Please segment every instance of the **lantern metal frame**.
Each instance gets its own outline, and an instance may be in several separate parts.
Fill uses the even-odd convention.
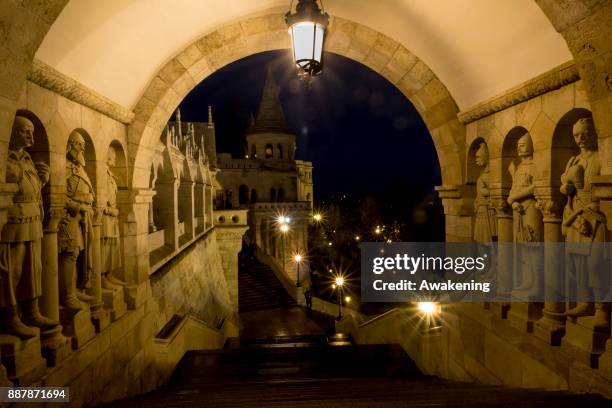
[[[314,26],[319,25],[323,27],[323,35],[322,48],[324,43],[326,29],[329,23],[329,15],[319,7],[317,0],[298,0],[295,13],[292,13],[293,0],[292,0],[289,12],[286,13],[285,20],[292,38],[292,48],[293,58],[297,68],[298,68],[300,77],[313,77],[319,75],[322,71],[322,65],[323,49],[321,49],[321,62],[315,59],[316,38],[317,30],[313,26],[312,57],[309,59],[296,59],[295,40],[292,30],[295,25],[303,22],[312,23]],[[321,7],[323,5],[321,0]]]

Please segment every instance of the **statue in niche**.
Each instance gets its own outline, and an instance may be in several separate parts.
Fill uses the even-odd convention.
[[[591,184],[593,177],[600,174],[601,164],[597,144],[597,137],[593,121],[590,117],[577,120],[573,127],[574,140],[580,149],[580,153],[569,160],[561,177],[561,193],[567,196],[567,202],[563,214],[562,232],[566,239],[566,265],[568,269],[568,276],[576,280],[577,294],[581,300],[574,308],[565,312],[569,317],[594,316],[592,323],[595,329],[608,329],[610,324],[609,305],[602,302],[610,287],[609,277],[605,272],[603,245],[596,245],[606,242],[606,217],[599,209],[599,202],[591,193]],[[590,298],[596,302],[586,302]]]
[[[18,184],[18,190],[13,199],[14,204],[8,211],[8,219],[0,237],[0,303],[3,332],[25,339],[36,336],[39,332],[34,328],[51,329],[60,323],[41,315],[37,301],[42,294],[42,265],[41,242],[43,235],[42,221],[43,217],[42,188],[49,180],[49,167],[43,162],[34,163],[30,155],[24,150],[34,145],[34,124],[26,117],[17,115],[13,125],[7,163],[6,182]]]
[[[85,140],[78,132],[74,131],[69,136],[67,151],[66,178],[67,193],[66,198],[66,216],[60,221],[58,235],[60,258],[60,304],[66,308],[73,310],[83,310],[83,304],[79,301],[92,302],[94,298],[83,291],[90,286],[90,278],[92,270],[92,250],[93,236],[92,223],[94,195],[94,189],[85,168]]]
[[[482,142],[475,154],[475,163],[483,169],[477,180],[476,185],[476,198],[474,204],[475,218],[473,239],[477,242],[484,243],[491,243],[497,235],[496,219],[495,214],[495,210],[490,199],[489,184],[490,173],[489,168],[489,157],[487,144]]]
[[[512,186],[507,201],[513,209],[514,233],[514,242],[521,244],[543,242],[543,223],[542,214],[536,206],[537,201],[534,195],[534,183],[535,165],[533,161],[533,144],[530,134],[526,133],[517,141],[517,151],[520,161],[518,165],[511,163],[509,171],[512,176]],[[514,288],[517,291],[538,291],[538,278],[541,268],[537,249],[522,245],[516,247],[518,252],[516,257],[517,261]]]
[[[117,205],[117,194],[118,188],[117,179],[112,170],[116,163],[116,155],[115,150],[111,147],[108,152],[106,177],[107,189],[107,201],[105,206],[102,211],[101,247],[102,263],[102,288],[110,290],[119,290],[126,284],[113,275],[121,266],[120,234],[118,217],[119,213]]]

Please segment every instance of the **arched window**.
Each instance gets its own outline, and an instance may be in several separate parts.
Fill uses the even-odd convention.
[[[249,203],[249,191],[248,186],[244,185],[240,185],[239,190],[239,203],[240,205],[244,205]]]
[[[274,157],[273,145],[271,144],[267,144],[265,150],[265,157],[266,159],[270,159]]]
[[[272,187],[270,190],[270,202],[276,202],[277,197],[277,193],[275,188]]]
[[[257,191],[255,189],[251,189],[250,199],[250,203],[256,203],[257,201]]]

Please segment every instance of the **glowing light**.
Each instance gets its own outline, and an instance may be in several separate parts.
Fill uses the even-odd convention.
[[[277,223],[280,224],[286,224],[288,222],[286,217],[282,215],[280,215],[277,219]]]
[[[285,217],[285,221],[287,224],[291,223],[291,218],[289,217]]]
[[[439,308],[437,304],[433,302],[419,302],[418,305],[418,309],[423,313],[427,315],[430,315],[437,314],[439,310]]]
[[[331,273],[334,271],[330,268],[328,271]]]
[[[280,227],[280,231],[283,233],[287,233],[289,230],[289,226],[286,224],[282,224]]]
[[[356,241],[359,241],[360,240],[360,236],[358,235],[356,235],[355,238]]]
[[[381,233],[381,229],[378,227],[376,227],[375,232],[375,234],[379,234]]]
[[[294,257],[294,260],[296,263],[300,263],[302,260],[302,256],[300,254],[296,254]]]
[[[345,302],[348,303],[352,302],[351,301],[351,297],[350,296],[346,296],[345,298]]]
[[[344,278],[341,276],[337,276],[335,279],[335,283],[338,287],[342,287],[344,283]]]
[[[332,246],[334,244],[332,242],[328,242],[328,246]]]
[[[319,213],[317,213],[313,215],[313,219],[317,222],[320,222],[322,219],[322,215]]]
[[[336,284],[332,284],[332,289],[336,289]]]
[[[393,240],[389,239],[388,238],[387,243],[392,243],[392,241]]]

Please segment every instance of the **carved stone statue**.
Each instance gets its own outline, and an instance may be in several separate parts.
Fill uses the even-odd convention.
[[[120,234],[118,218],[119,212],[117,205],[117,192],[118,190],[117,179],[112,170],[115,165],[116,159],[116,154],[114,149],[110,148],[108,153],[106,178],[107,188],[107,199],[105,207],[103,209],[101,237],[102,269],[102,286],[104,289],[117,290],[124,286],[124,282],[113,276],[113,272],[121,267]]]
[[[43,207],[41,189],[49,181],[49,167],[41,162],[34,164],[29,154],[24,150],[34,144],[34,126],[30,120],[25,117],[17,115],[13,125],[7,165],[6,182],[17,184],[19,189],[13,198],[14,205],[9,209],[7,223],[2,230],[0,241],[0,303],[3,332],[17,336],[23,339],[36,336],[38,331],[32,327],[48,329],[58,326],[57,322],[41,315],[38,305],[38,299],[42,294],[42,265],[41,250]]]
[[[591,193],[591,184],[593,177],[600,174],[601,164],[597,144],[597,137],[592,119],[588,118],[578,119],[573,128],[573,136],[580,150],[580,155],[574,156],[568,161],[565,172],[561,176],[561,193],[567,196],[567,203],[564,209],[562,230],[568,244],[566,248],[567,258],[568,276],[576,278],[578,295],[584,299],[592,293],[596,302],[580,302],[573,308],[567,311],[566,315],[572,317],[589,316],[594,314],[593,324],[594,328],[608,328],[610,323],[610,317],[607,304],[596,301],[603,298],[609,289],[610,282],[601,281],[606,277],[604,273],[597,273],[606,269],[601,267],[604,256],[602,245],[593,244],[606,242],[606,221],[605,216],[599,209],[599,202]]]
[[[511,162],[509,170],[513,180],[512,185],[507,201],[513,209],[514,233],[514,243],[524,243],[543,242],[543,225],[542,214],[536,206],[537,202],[534,193],[534,183],[535,165],[533,161],[533,145],[531,137],[528,132],[517,141],[517,151],[520,161],[518,166]],[[537,290],[537,276],[540,271],[537,250],[519,245],[517,249],[517,258],[518,264],[516,264],[514,290],[521,291]]]
[[[476,185],[476,198],[474,204],[475,218],[473,239],[477,242],[488,243],[493,242],[497,234],[495,210],[490,199],[489,184],[489,179],[490,175],[489,168],[489,157],[487,145],[483,141],[475,154],[475,163],[483,169],[477,180]]]
[[[60,221],[58,235],[58,242],[60,254],[60,305],[73,310],[79,310],[84,307],[80,301],[91,302],[93,297],[84,293],[84,289],[90,285],[90,278],[92,270],[92,254],[93,232],[92,223],[94,195],[94,190],[85,168],[85,140],[78,132],[74,131],[69,136],[67,151],[66,178],[67,193],[66,198],[66,216]]]

